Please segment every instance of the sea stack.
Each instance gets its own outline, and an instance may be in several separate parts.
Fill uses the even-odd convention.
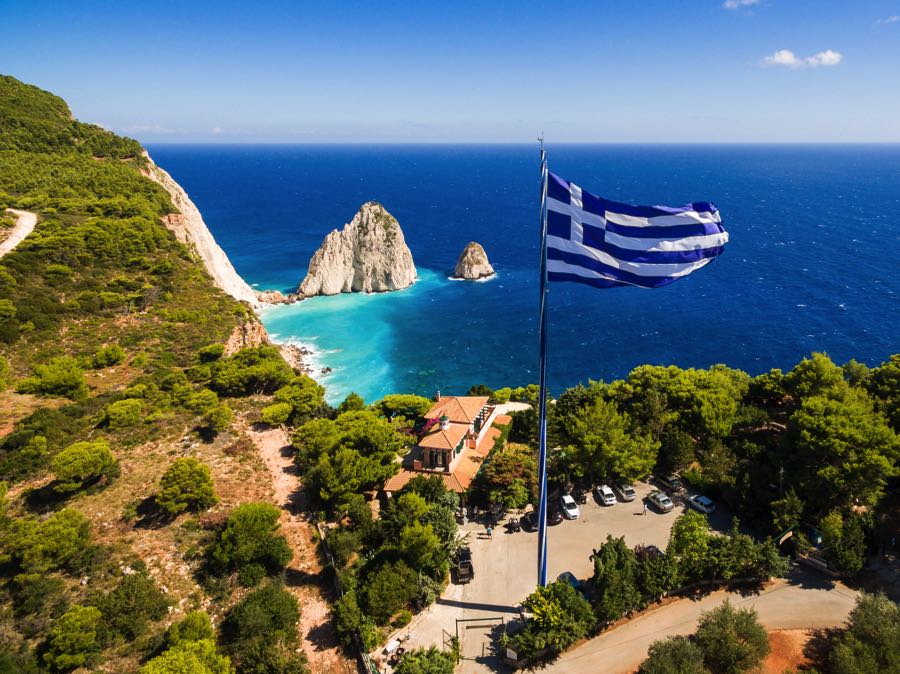
[[[299,296],[306,297],[352,292],[382,292],[404,289],[415,281],[417,274],[411,253],[405,242],[403,233],[397,220],[378,202],[366,202],[359,210],[351,221],[340,231],[334,230],[328,234],[310,261],[307,275],[298,288]]]
[[[460,255],[457,261],[452,278],[470,280],[477,280],[492,276],[496,273],[488,260],[487,254],[482,246],[476,242],[469,242]]]

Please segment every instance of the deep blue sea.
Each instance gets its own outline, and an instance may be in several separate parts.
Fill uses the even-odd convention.
[[[151,145],[152,157],[179,181],[199,207],[209,227],[245,280],[261,289],[294,290],[305,274],[309,258],[327,233],[349,221],[363,201],[378,200],[400,221],[421,279],[409,290],[384,294],[325,297],[265,310],[263,320],[273,338],[313,346],[317,371],[327,366],[334,372],[320,377],[332,402],[355,390],[370,401],[390,392],[463,393],[473,384],[520,385],[537,381],[538,219],[539,180],[537,146],[213,146]],[[551,286],[549,380],[554,391],[590,379],[614,379],[643,363],[704,367],[719,362],[757,374],[774,367],[788,369],[811,351],[826,351],[839,363],[852,358],[875,365],[900,350],[900,146],[562,146],[547,147],[551,170],[593,192],[619,201],[673,205],[709,199],[717,204],[732,238],[722,258],[686,279],[659,290],[597,290],[569,283]],[[488,282],[474,283],[447,280],[461,249],[471,239],[483,244],[498,275]]]

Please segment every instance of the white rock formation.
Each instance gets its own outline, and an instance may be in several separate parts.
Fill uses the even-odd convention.
[[[330,295],[347,292],[382,292],[402,289],[409,286],[416,280],[417,274],[413,259],[398,222],[383,206],[375,202],[367,202],[359,210],[350,223],[346,224],[342,230],[334,230],[327,235],[319,249],[315,252],[310,261],[307,275],[299,287],[298,292],[301,296]]]
[[[453,278],[470,280],[476,280],[492,276],[495,272],[489,261],[484,249],[478,242],[469,242],[465,247],[459,257],[453,274]]]
[[[167,216],[163,219],[167,227],[175,233],[176,237],[200,258],[216,286],[236,299],[246,302],[256,309],[262,304],[253,290],[236,272],[226,254],[217,243],[205,224],[199,211],[181,186],[164,170],[155,164],[145,151],[149,163],[146,175],[165,189],[179,213]]]

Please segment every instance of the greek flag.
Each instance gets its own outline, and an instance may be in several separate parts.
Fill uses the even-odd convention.
[[[546,258],[547,280],[552,281],[573,281],[603,288],[627,285],[651,288],[664,286],[706,265],[722,253],[728,240],[717,208],[713,203],[697,202],[676,208],[660,206],[637,206],[606,200],[585,191],[549,172],[547,185]]]

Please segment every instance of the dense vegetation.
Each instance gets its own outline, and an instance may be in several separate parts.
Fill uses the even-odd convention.
[[[276,390],[298,420],[304,392],[322,392],[309,378],[297,376],[273,347],[259,347],[226,354],[224,342],[241,323],[252,319],[247,308],[216,289],[201,265],[160,219],[175,211],[165,191],[143,175],[148,164],[138,143],[73,119],[62,99],[8,77],[0,77],[0,206],[36,211],[40,219],[33,233],[0,261],[0,554],[0,672],[67,672],[79,667],[151,674],[183,672],[305,672],[305,659],[296,642],[300,609],[293,595],[282,588],[283,570],[292,553],[278,527],[279,509],[231,490],[223,500],[216,479],[240,470],[244,492],[257,480],[257,464],[227,451],[243,441],[233,424],[237,412],[257,417]],[[224,628],[218,630],[199,606],[205,606]],[[242,586],[261,586],[241,600]],[[203,521],[212,507],[223,512]]]

